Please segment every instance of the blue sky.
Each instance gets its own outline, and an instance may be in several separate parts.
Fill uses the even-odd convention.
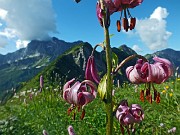
[[[98,21],[96,15],[96,0],[83,0],[78,4],[73,1],[75,0],[30,0],[32,1],[24,0],[0,0],[0,54],[5,54],[9,52],[12,52],[20,48],[27,46],[27,43],[33,39],[47,40],[49,36],[54,36],[66,41],[69,42],[80,40],[88,42],[94,46],[94,45],[103,41],[104,39],[103,30]],[[110,33],[115,35],[111,39],[111,47],[118,47],[123,44],[125,44],[129,47],[135,49],[138,53],[143,55],[148,53],[152,53],[156,51],[161,50],[165,48],[171,48],[176,50],[180,50],[180,46],[178,45],[180,42],[180,38],[177,36],[180,35],[180,28],[179,24],[180,20],[180,16],[177,14],[180,12],[180,8],[178,6],[178,0],[145,0],[142,4],[130,10],[132,16],[137,18],[137,24],[135,29],[127,33],[123,31],[117,33],[116,26],[116,22],[120,17],[120,12],[114,13],[111,17],[111,25],[109,29]]]

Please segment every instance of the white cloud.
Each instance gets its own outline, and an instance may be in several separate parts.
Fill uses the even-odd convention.
[[[132,49],[137,52],[142,52],[142,49],[137,45],[133,45]]]
[[[137,24],[135,28],[137,33],[140,37],[143,43],[145,43],[150,50],[156,50],[164,48],[168,46],[168,40],[172,33],[166,30],[166,20],[165,20],[168,15],[168,13],[166,9],[161,7],[159,7],[154,10],[154,11],[150,16],[150,18],[148,18],[141,20],[137,20]]]
[[[16,33],[15,30],[9,28],[5,28],[2,32],[0,30],[0,36],[3,36],[9,38],[7,39],[15,38],[16,37]]]
[[[5,19],[6,16],[8,12],[5,10],[0,8],[0,19]]]
[[[40,40],[44,40],[48,38],[50,33],[56,33],[57,31],[56,29],[55,14],[52,7],[52,0],[0,0],[0,22],[2,25],[4,25],[4,29],[0,31],[0,36],[5,36],[9,39],[10,38],[15,38],[21,40],[21,41],[26,40],[32,40],[36,39]],[[4,21],[4,23],[1,22],[2,21]]]
[[[27,47],[27,46],[29,42],[30,41],[22,40],[24,41],[20,40],[17,40],[16,43],[16,48],[18,49],[22,48]]]
[[[161,21],[161,20],[166,18],[167,17],[169,13],[168,13],[166,8],[159,7],[158,6],[150,16],[150,19],[154,19],[153,18],[158,20]]]

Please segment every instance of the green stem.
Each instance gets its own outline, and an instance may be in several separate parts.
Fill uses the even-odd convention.
[[[107,18],[106,19],[106,15],[104,15],[103,20],[104,33],[106,46],[106,54],[107,70],[107,83],[106,87],[107,93],[106,93],[107,98],[107,102],[105,103],[106,111],[106,115],[107,115],[106,120],[107,124],[106,122],[106,135],[112,135],[113,129],[113,113],[112,96],[112,78],[111,74],[112,70],[112,61],[111,52],[110,41],[109,32],[108,28],[107,28],[105,23]],[[104,5],[103,2],[105,0],[100,0],[102,10],[105,11]],[[103,14],[108,14],[106,13],[105,13]]]

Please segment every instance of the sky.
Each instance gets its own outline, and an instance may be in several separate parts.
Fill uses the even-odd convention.
[[[79,40],[86,42],[88,42],[93,46],[104,41],[104,32],[98,21],[96,14],[96,4],[97,0],[81,0],[81,2],[77,4],[74,0],[0,0],[0,54],[6,54],[27,46],[30,41],[35,39],[40,40],[48,40],[52,37],[56,37],[67,42],[73,42]],[[109,29],[109,33],[113,35],[110,42],[112,47],[118,47],[124,44],[133,49],[139,54],[144,55],[148,53],[152,53],[166,48],[171,48],[180,51],[180,24],[179,26],[180,18],[180,14],[179,16],[180,9],[178,6],[178,0],[144,0],[142,4],[132,9],[129,9],[131,16],[136,18],[137,22],[134,30],[126,32],[123,29],[121,32],[117,32],[116,21],[120,19],[120,12],[113,13],[111,16],[111,23]],[[100,47],[98,50],[100,51]]]

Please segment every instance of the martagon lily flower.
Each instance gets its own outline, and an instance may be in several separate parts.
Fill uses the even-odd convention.
[[[132,125],[133,126],[134,123],[140,123],[144,118],[144,112],[141,107],[141,106],[137,104],[132,104],[129,108],[127,100],[122,100],[116,112],[116,117],[117,119],[120,123],[121,130],[122,134],[124,134],[124,130],[123,126],[126,126],[129,133],[129,125]],[[130,127],[132,128],[134,127]]]
[[[125,31],[127,32],[129,28],[130,30],[134,29],[136,22],[136,18],[132,17],[130,13],[129,8],[133,8],[139,5],[144,1],[142,0],[104,0],[104,4],[105,6],[108,10],[105,11],[110,13],[108,14],[111,15],[115,12],[121,12],[121,15],[119,20],[117,20],[117,31],[120,32],[121,28],[121,23],[120,23],[122,15],[122,12],[124,12],[124,18],[122,18],[122,25]],[[104,15],[104,11],[102,11],[101,6],[99,1],[98,0],[96,7],[96,11],[98,19],[101,25],[102,26],[103,26],[102,21],[102,19]],[[128,15],[130,19],[130,24],[128,21],[127,15]]]
[[[71,106],[68,110],[68,114],[70,114],[77,106],[79,112],[81,108],[82,110],[81,119],[83,119],[85,115],[85,113],[84,106],[85,106],[89,103],[95,99],[97,93],[96,92],[97,88],[95,84],[91,81],[89,80],[85,80],[82,82],[77,81],[76,83],[74,77],[73,79],[69,81],[64,85],[63,90],[63,96],[64,100],[70,104],[71,104]],[[75,116],[75,113],[74,114]]]
[[[172,75],[173,71],[172,65],[170,61],[166,59],[162,58],[156,56],[152,59],[156,62],[153,64],[148,63],[150,62],[146,62],[144,63],[142,59],[139,59],[136,64],[135,66],[131,66],[126,69],[127,78],[131,81],[130,82],[137,84],[144,83],[148,84],[148,87],[146,91],[146,98],[150,100],[151,103],[152,101],[152,96],[150,93],[150,84],[157,83],[155,84],[160,84],[164,82]],[[154,85],[152,85],[154,90],[154,100],[159,103],[160,101],[160,93],[155,90]],[[140,97],[143,102],[143,99],[144,91],[141,91],[141,93]]]

